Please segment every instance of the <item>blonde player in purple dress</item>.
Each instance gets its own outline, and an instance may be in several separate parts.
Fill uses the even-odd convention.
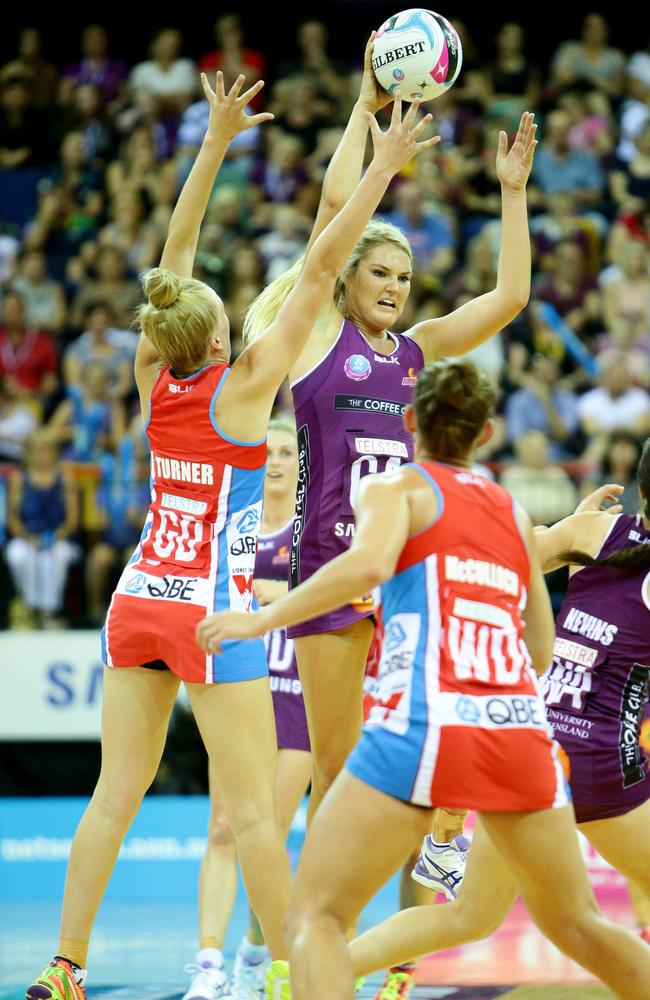
[[[534,115],[525,113],[510,151],[505,132],[500,134],[496,163],[502,191],[502,238],[496,287],[446,316],[419,323],[402,336],[389,332],[399,318],[409,295],[413,260],[410,246],[402,231],[386,223],[372,222],[358,242],[338,280],[332,300],[315,325],[308,344],[290,374],[298,430],[299,474],[291,565],[291,587],[305,581],[323,565],[348,548],[354,531],[352,506],[359,480],[367,474],[393,469],[413,456],[412,436],[404,428],[402,418],[419,371],[430,360],[468,352],[510,323],[526,304],[530,289],[530,251],[525,190],[536,145]],[[372,601],[361,593],[355,602],[288,631],[294,639],[309,727],[313,763],[310,815],[314,811],[355,745],[362,722],[362,693],[364,670],[373,632]],[[368,130],[375,131],[373,114],[392,99],[377,87],[371,67],[372,39],[368,43],[361,92],[343,136],[327,170],[314,232],[318,232],[341,210],[356,187],[362,170]],[[246,341],[252,341],[275,314],[300,273],[300,263],[269,286],[249,309],[244,332]]]

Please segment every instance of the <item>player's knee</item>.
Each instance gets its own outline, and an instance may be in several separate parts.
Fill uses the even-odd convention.
[[[341,771],[352,747],[341,747],[334,744],[323,753],[313,757],[312,769],[313,773],[312,781],[322,796],[333,783]]]
[[[559,912],[551,913],[544,913],[541,917],[535,914],[535,921],[544,934],[563,952],[580,964],[588,962],[590,953],[599,946],[600,932],[603,926],[604,919],[594,904],[586,906],[579,913],[563,914]]]
[[[238,802],[228,820],[233,836],[237,839],[248,834],[264,836],[271,830],[279,829],[274,803],[271,799],[267,802],[256,800],[250,800],[243,802]]]
[[[130,822],[140,808],[146,789],[145,787],[109,785],[100,779],[93,796],[93,805],[101,814],[104,819],[122,824]]]
[[[285,921],[285,931],[290,949],[295,950],[300,949],[304,943],[306,944],[311,932],[315,929],[343,932],[342,925],[336,916],[320,906],[312,900],[305,900],[291,906]]]
[[[211,819],[208,832],[208,847],[216,849],[230,848],[235,849],[235,838],[231,826],[226,817],[220,815]]]

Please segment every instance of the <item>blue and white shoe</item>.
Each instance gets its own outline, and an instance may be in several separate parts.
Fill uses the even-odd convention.
[[[231,1000],[232,996],[228,981],[228,977],[224,967],[223,953],[214,948],[205,948],[198,951],[196,963],[186,965],[184,971],[192,975],[191,985],[181,1000]]]
[[[267,970],[271,960],[270,954],[266,948],[251,946],[245,938],[240,944],[235,957],[231,987],[232,1000],[260,1000],[264,995]],[[252,962],[249,957],[253,954],[262,960]]]
[[[420,854],[411,875],[415,881],[437,893],[443,893],[449,901],[456,898],[460,889],[465,872],[470,843],[464,836],[458,835],[445,847],[436,846],[431,836],[427,835],[424,840]]]

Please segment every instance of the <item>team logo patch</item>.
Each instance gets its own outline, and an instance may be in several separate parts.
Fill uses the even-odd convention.
[[[456,704],[456,713],[461,720],[470,724],[476,724],[480,718],[480,711],[477,705],[468,697],[464,696],[460,696]]]
[[[126,584],[125,589],[126,593],[136,594],[142,591],[146,584],[147,578],[143,573],[138,573]]]
[[[370,361],[363,355],[356,354],[347,358],[344,365],[344,372],[347,377],[355,381],[361,381],[367,379],[371,373],[372,369]]]
[[[409,367],[407,376],[402,378],[402,386],[408,386],[413,387],[417,384],[418,376],[416,369]]]
[[[237,525],[237,531],[241,534],[248,534],[255,530],[259,521],[259,515],[257,511],[253,509],[251,509],[244,514]]]
[[[388,652],[392,652],[403,643],[404,643],[407,637],[406,633],[400,623],[396,621],[391,621],[386,631],[385,641],[385,645]]]

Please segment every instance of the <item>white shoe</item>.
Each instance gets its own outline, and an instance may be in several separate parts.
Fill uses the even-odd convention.
[[[238,947],[234,962],[231,988],[233,1000],[259,1000],[263,997],[265,986],[266,972],[270,963],[270,954],[266,948],[261,952],[266,956],[261,962],[253,963],[246,960],[246,948],[250,946],[245,937]]]
[[[420,855],[410,876],[418,883],[436,892],[444,893],[449,901],[456,898],[460,889],[465,872],[470,843],[466,838],[460,835],[452,839],[448,847],[442,850],[437,848],[431,836],[427,835],[424,839]]]
[[[233,977],[231,987],[231,994],[232,1000],[259,1000],[263,997],[268,966],[268,962],[263,962],[253,965],[242,961],[233,972]]]
[[[198,952],[196,963],[189,963],[184,967],[184,971],[192,975],[192,981],[188,990],[181,1000],[231,1000],[232,996],[230,990],[221,952],[216,949],[206,948]]]

